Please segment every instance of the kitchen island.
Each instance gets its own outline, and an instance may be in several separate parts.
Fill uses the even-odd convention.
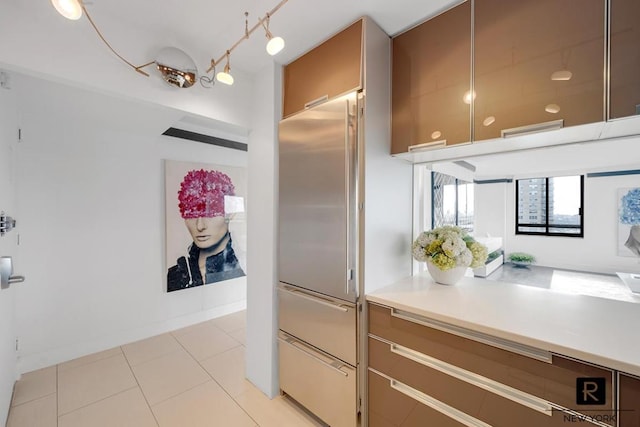
[[[640,426],[640,304],[582,295],[572,295],[534,287],[467,277],[454,286],[438,285],[426,272],[404,279],[366,296],[369,306],[369,421],[383,419],[395,423],[387,417],[392,413],[376,404],[394,398],[420,402],[421,416],[444,417],[466,425],[513,425],[514,418],[531,420],[537,426],[561,425],[572,417],[598,425],[617,425],[618,417],[625,420],[619,426]],[[607,394],[589,396],[589,386]],[[582,384],[595,378],[603,382],[600,386]]]

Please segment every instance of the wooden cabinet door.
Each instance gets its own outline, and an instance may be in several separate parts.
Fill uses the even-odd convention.
[[[619,427],[640,427],[640,378],[628,376],[624,374],[619,374],[619,402],[618,413],[620,420]]]
[[[416,27],[398,36],[393,39],[392,80],[392,154],[407,152],[411,146],[446,140],[447,145],[467,142],[471,141],[470,128],[470,105],[463,100],[465,93],[469,93],[471,81],[471,2],[467,1]]]
[[[562,120],[565,127],[604,120],[604,46],[605,0],[476,0],[474,14],[474,141],[501,137],[501,130],[517,128],[553,121]]]
[[[362,87],[362,55],[363,21],[360,20],[299,58],[284,67],[284,83],[283,116],[285,117],[302,110],[311,102],[325,98],[330,99]]]
[[[640,0],[611,0],[610,47],[610,103],[609,118],[611,119],[635,115],[640,113]]]

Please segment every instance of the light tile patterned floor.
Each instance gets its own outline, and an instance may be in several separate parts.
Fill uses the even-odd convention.
[[[276,427],[318,427],[322,425],[286,397],[279,396],[271,400],[244,378],[244,354],[245,312],[243,311],[185,328],[25,374],[16,384],[7,427]]]

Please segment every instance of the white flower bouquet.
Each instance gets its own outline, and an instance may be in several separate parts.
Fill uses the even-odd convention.
[[[414,259],[418,261],[429,261],[441,270],[446,271],[458,266],[475,268],[484,265],[488,255],[488,251],[486,247],[472,238],[466,231],[456,226],[442,226],[429,231],[422,232],[416,239],[413,244],[412,251]]]

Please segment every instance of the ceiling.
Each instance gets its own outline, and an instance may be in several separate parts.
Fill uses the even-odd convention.
[[[85,5],[100,30],[117,51],[137,66],[153,60],[161,47],[172,46],[182,49],[195,59],[201,75],[208,68],[211,59],[219,59],[244,33],[244,13],[249,11],[249,28],[278,4],[279,0],[237,0],[233,1],[203,0],[85,0]],[[461,0],[347,0],[325,0],[321,1],[289,0],[271,19],[270,27],[273,34],[283,36],[287,46],[274,60],[284,65],[364,15],[370,16],[390,35],[396,34],[448,8]],[[48,0],[11,0],[3,8],[4,19],[0,18],[0,34],[4,37],[33,37],[34,42],[62,46],[75,51],[72,60],[65,56],[65,60],[83,62],[94,59],[96,68],[101,66],[98,61],[109,57],[86,50],[90,47],[98,48],[97,36],[84,18],[78,21],[69,21],[58,15]],[[264,48],[266,42],[264,31],[258,29],[231,54],[231,67],[250,73],[256,72],[271,59]],[[67,43],[68,37],[74,38],[76,43]],[[22,17],[29,17],[33,24]],[[103,44],[101,49],[108,50]]]

